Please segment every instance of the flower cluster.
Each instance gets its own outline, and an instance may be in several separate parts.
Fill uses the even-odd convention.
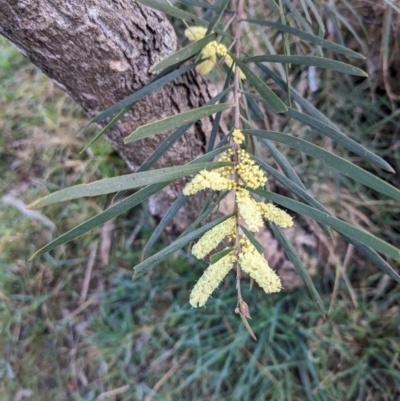
[[[234,216],[229,218],[204,234],[192,249],[193,255],[200,259],[205,257],[226,239],[230,242],[234,241],[233,251],[208,267],[192,291],[190,298],[190,302],[193,307],[203,306],[224,277],[228,274],[229,270],[237,263],[241,270],[248,274],[268,293],[281,291],[281,283],[279,278],[269,266],[263,255],[259,253],[249,240],[240,234],[240,224],[245,224],[250,232],[257,232],[264,225],[263,219],[270,221],[282,228],[292,227],[293,223],[292,217],[286,212],[271,204],[266,204],[255,200],[247,188],[255,189],[264,186],[267,180],[261,168],[255,163],[244,149],[238,149],[233,147],[224,152],[220,161],[236,161],[233,167],[224,167],[211,171],[202,171],[194,177],[192,181],[186,185],[183,191],[184,195],[191,195],[208,188],[216,191],[235,190],[235,198],[236,212]],[[240,129],[235,129],[232,133],[233,142],[237,145],[241,145],[244,140],[244,136]]]
[[[257,164],[251,159],[249,154],[243,149],[238,151],[239,155],[240,161],[237,165],[236,168],[241,180],[245,183],[246,186],[255,189],[264,186],[267,180],[263,172]]]
[[[232,67],[234,63],[231,57],[228,53],[226,46],[215,41],[212,41],[205,46],[202,50],[202,56],[205,60],[200,64],[198,65],[197,69],[202,75],[206,75],[213,69],[217,62],[217,56],[224,58],[224,62],[229,66],[227,67]],[[185,36],[191,41],[196,41],[202,39],[206,35],[207,29],[203,27],[193,26],[195,27],[190,27],[185,30]],[[240,77],[243,81],[246,78],[242,71],[240,71]]]
[[[216,191],[229,190],[233,189],[235,186],[235,182],[232,180],[225,177],[216,171],[212,171],[202,170],[190,183],[186,185],[182,193],[187,196],[195,194],[202,190],[207,189],[211,189]]]
[[[199,259],[203,258],[207,255],[214,249],[228,236],[231,240],[235,235],[235,231],[236,223],[235,218],[231,217],[213,228],[202,236],[198,242],[193,246],[192,250],[192,254]]]
[[[282,287],[280,279],[274,271],[270,267],[262,254],[260,254],[247,238],[241,238],[241,251],[238,256],[239,263],[243,271],[256,281],[261,288],[263,288],[266,293],[270,293],[279,292]]]
[[[223,280],[232,268],[234,264],[237,260],[237,258],[233,253],[229,253],[215,263],[210,265],[206,270],[194,287],[191,293],[189,302],[193,307],[204,306],[206,302],[209,298],[214,290],[218,287],[219,283]]]

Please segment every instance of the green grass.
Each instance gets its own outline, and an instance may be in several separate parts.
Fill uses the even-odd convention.
[[[29,263],[29,256],[51,239],[102,210],[107,200],[86,199],[48,207],[42,212],[58,226],[54,233],[39,220],[30,218],[8,204],[0,204],[0,400],[11,401],[20,389],[32,390],[30,401],[83,400],[91,401],[113,389],[121,393],[107,398],[122,401],[147,399],[154,387],[158,390],[153,400],[294,400],[378,400],[391,401],[400,395],[399,287],[356,254],[346,268],[354,299],[343,280],[339,281],[337,296],[328,319],[323,320],[303,287],[269,297],[244,285],[243,293],[252,315],[251,325],[259,341],[252,341],[234,310],[236,303],[233,276],[223,284],[205,308],[193,309],[188,304],[189,291],[205,267],[179,251],[152,272],[136,281],[131,280],[132,268],[140,259],[140,253],[154,226],[145,207],[138,207],[115,221],[108,265],[100,264],[101,228]],[[103,139],[86,152],[80,155],[84,140],[75,136],[86,120],[77,107],[46,78],[2,40],[0,41],[0,191],[29,203],[50,190],[127,172],[126,166]],[[336,209],[339,218],[362,224],[395,245],[400,245],[399,205],[357,187],[329,170],[323,170],[317,163],[297,157],[299,171],[310,186],[318,179],[324,178],[325,185],[313,188],[322,202]],[[316,99],[327,114],[344,127],[351,124],[353,137],[367,145],[375,138],[379,125],[379,141],[374,142],[376,152],[386,156],[396,170],[400,172],[400,154],[394,145],[399,139],[395,118],[382,125],[384,98],[373,104],[364,99],[370,96],[368,87],[356,84],[352,96],[339,85],[340,80],[332,80]],[[321,261],[315,283],[329,309],[335,278],[335,267]],[[81,302],[84,279],[93,251],[96,255],[85,302]],[[340,264],[347,245],[339,240],[334,251]],[[131,244],[129,237],[138,224],[143,228]],[[353,111],[362,100],[365,112],[355,117]],[[398,185],[398,176],[383,174],[384,178]],[[158,250],[171,240],[164,236],[157,245]],[[329,193],[332,186],[343,194],[340,198]],[[341,105],[333,113],[328,104]]]

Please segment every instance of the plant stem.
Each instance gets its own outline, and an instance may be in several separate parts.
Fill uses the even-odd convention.
[[[234,88],[234,102],[235,106],[234,129],[240,129],[240,99],[241,95],[240,90],[240,71],[237,65],[235,65]],[[241,31],[242,29],[241,22],[243,18],[244,0],[238,0],[236,11],[236,28],[234,44],[235,42],[235,54],[238,59],[240,57],[241,45]],[[235,205],[236,231],[235,248],[237,253],[239,253],[240,243],[240,235],[239,214],[236,202]],[[241,290],[241,271],[239,263],[236,263],[237,274],[236,277],[237,282],[236,286],[238,295],[238,306],[242,299]],[[233,144],[234,148],[234,160],[236,167],[239,163],[239,155],[240,145],[234,142]],[[235,178],[236,186],[239,186],[239,176],[237,171],[235,171]]]

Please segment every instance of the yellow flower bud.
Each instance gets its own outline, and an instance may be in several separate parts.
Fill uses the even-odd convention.
[[[187,184],[183,190],[183,194],[187,196],[195,194],[200,191],[206,189],[212,189],[216,191],[229,190],[233,189],[235,185],[234,181],[222,176],[221,174],[215,171],[211,171],[203,170],[193,178],[191,182]]]
[[[287,228],[293,226],[293,220],[291,216],[287,213],[279,208],[270,203],[266,204],[259,202],[258,205],[259,210],[265,219],[271,221],[277,225],[282,228]]]
[[[205,35],[207,31],[207,28],[196,26],[192,27],[190,27],[186,29],[184,33],[187,38],[191,41],[194,41],[202,39]]]
[[[255,232],[259,230],[259,228],[263,226],[263,220],[256,201],[251,197],[249,192],[244,189],[240,188],[236,190],[236,201],[238,208],[240,214],[246,223],[250,231]]]

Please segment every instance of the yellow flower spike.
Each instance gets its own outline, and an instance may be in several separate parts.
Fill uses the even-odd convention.
[[[211,295],[221,282],[226,276],[232,268],[234,263],[236,262],[237,258],[232,252],[222,258],[218,261],[207,268],[199,280],[194,287],[190,295],[190,299],[189,301],[193,308],[204,306],[207,301]]]
[[[253,232],[258,232],[259,228],[263,226],[263,221],[262,216],[259,210],[257,202],[251,197],[249,192],[244,189],[240,188],[236,190],[236,201],[238,208],[240,214],[246,223],[249,230]]]
[[[184,33],[187,38],[191,41],[195,41],[204,38],[207,31],[207,28],[196,26],[192,27],[190,27],[186,29]]]
[[[192,253],[196,258],[201,259],[203,258],[219,245],[225,238],[232,235],[232,233],[236,226],[236,221],[234,217],[231,217],[213,228],[202,236],[198,242],[194,245],[192,249]]]
[[[293,218],[289,214],[277,207],[270,203],[266,204],[259,202],[258,205],[259,210],[265,219],[271,221],[281,228],[288,228],[293,226]]]
[[[183,190],[183,194],[187,196],[195,194],[202,190],[207,189],[212,189],[216,191],[229,190],[233,189],[235,185],[234,181],[222,176],[219,172],[203,170],[195,176],[191,182],[187,184]]]
[[[272,270],[262,254],[260,254],[250,242],[250,241],[246,239],[238,256],[241,269],[257,282],[260,287],[267,293],[272,293],[281,291],[282,287],[279,276]]]
[[[254,161],[250,159],[250,156],[244,149],[239,150],[240,163],[236,166],[236,170],[237,170],[240,177],[245,183],[245,185],[249,187],[254,189],[258,188],[262,186],[267,182],[267,177],[266,179],[264,172],[260,168]]]
[[[241,130],[237,129],[234,129],[232,133],[232,137],[234,142],[239,145],[242,144],[245,138]]]

